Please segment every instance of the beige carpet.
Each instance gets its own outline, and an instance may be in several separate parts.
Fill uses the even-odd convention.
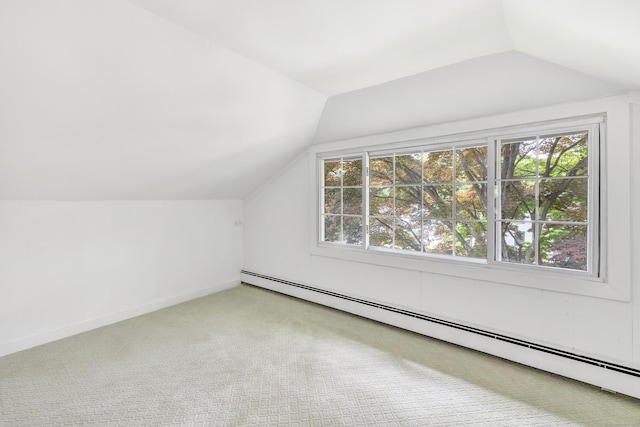
[[[0,426],[80,425],[125,426],[175,425],[266,426],[474,426],[640,425],[640,400],[604,392],[594,387],[344,313],[249,286],[243,286],[29,350],[0,358]]]

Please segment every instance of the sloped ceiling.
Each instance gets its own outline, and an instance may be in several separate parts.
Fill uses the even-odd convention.
[[[428,0],[243,0],[224,1],[192,0],[186,8],[182,2],[173,0],[131,0],[147,9],[214,42],[221,43],[238,52],[329,96],[370,86],[468,59],[512,49],[500,0],[456,0],[452,1]]]
[[[472,59],[367,88],[333,96],[328,99],[320,124],[315,134],[314,143],[342,140],[361,136],[496,114],[604,96],[624,91],[624,85],[594,78],[555,64],[537,59],[517,51],[513,50]]]
[[[640,88],[640,2],[633,0],[189,0],[0,0],[0,200],[107,200],[243,198],[312,142],[327,140],[374,129],[353,113],[355,99],[385,99],[399,103],[416,88],[436,87],[441,95],[477,102],[463,111],[457,103],[430,99],[415,109],[429,122],[528,107],[534,102],[523,87],[537,78],[535,105]],[[487,92],[472,92],[478,70],[483,72],[481,87],[501,87],[500,101],[485,100],[486,108],[477,101]],[[491,73],[499,68],[516,70],[524,78],[504,79],[503,73]],[[418,117],[396,118],[387,126],[412,125]],[[388,115],[383,109],[376,112],[382,119]]]
[[[79,200],[240,198],[266,178],[311,140],[325,101],[324,96],[258,63],[173,25],[126,1],[94,1],[90,0],[44,1],[0,1],[0,195],[1,199]]]

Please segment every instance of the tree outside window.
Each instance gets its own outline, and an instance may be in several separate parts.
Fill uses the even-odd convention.
[[[584,130],[533,135],[508,139],[488,138],[483,142],[452,143],[434,148],[428,146],[400,149],[392,153],[370,151],[343,157],[326,158],[322,160],[321,211],[321,242],[425,256],[435,255],[514,265],[523,265],[589,272],[594,262],[593,240],[598,238],[597,219],[591,218],[594,204],[598,203],[597,180],[590,175],[589,165],[594,164],[592,136],[597,128],[587,126]]]

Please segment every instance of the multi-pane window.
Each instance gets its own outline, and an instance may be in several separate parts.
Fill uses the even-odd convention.
[[[421,251],[422,192],[421,181],[422,175],[421,152],[401,155],[378,157],[370,157],[369,164],[369,243],[371,247],[384,247],[394,249],[412,251]]]
[[[322,241],[354,245],[361,245],[363,241],[363,165],[362,158],[338,158],[324,160],[322,193],[323,197],[322,227],[323,235]]]
[[[599,244],[598,125],[587,125],[568,131],[526,133],[507,138],[491,137],[473,142],[441,144],[436,147],[424,146],[383,151],[364,151],[345,157],[322,158],[322,172],[320,225],[322,242],[344,244],[368,250],[388,250],[400,253],[442,256],[486,261],[491,264],[525,265],[587,272],[597,277]]]
[[[588,238],[589,216],[589,132],[584,132],[536,136],[499,141],[500,158],[496,184],[500,194],[497,224],[499,238],[497,242],[499,259],[504,262],[552,266],[586,271],[588,267],[589,251]]]
[[[406,153],[370,157],[369,202],[369,214],[370,246],[427,253],[480,258],[486,258],[487,211],[486,206],[487,180],[487,170],[486,166],[487,148],[483,146],[429,151],[424,150]]]

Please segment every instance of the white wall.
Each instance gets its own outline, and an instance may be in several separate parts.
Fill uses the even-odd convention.
[[[78,202],[0,201],[0,352],[0,356],[6,354],[174,304],[238,284],[242,258],[242,227],[234,223],[242,220],[242,201],[92,201]]]
[[[640,306],[637,271],[631,283],[631,261],[638,258],[637,248],[631,245],[630,229],[635,230],[636,242],[640,236],[630,217],[631,205],[639,206],[638,191],[630,186],[631,179],[629,98],[622,96],[608,99],[561,105],[414,130],[393,133],[390,137],[380,136],[313,146],[306,157],[301,158],[245,202],[245,270],[410,310],[615,363],[640,368]],[[312,184],[316,151],[356,146],[364,141],[380,142],[388,138],[411,139],[421,132],[425,134],[485,129],[518,122],[523,123],[552,118],[559,118],[608,111],[606,196],[609,209],[605,226],[608,236],[609,265],[612,269],[606,283],[599,285],[628,291],[606,298],[518,285],[516,276],[513,283],[491,278],[491,272],[485,272],[481,279],[466,277],[451,268],[431,264],[419,270],[408,268],[391,257],[384,263],[369,262],[345,255],[327,254],[314,249],[312,223],[309,213],[314,207],[315,192]],[[635,161],[640,159],[636,148]],[[636,175],[634,185],[640,184]]]
[[[510,51],[473,59],[407,77],[376,86],[329,97],[313,141],[321,143],[420,126],[449,122],[580,100],[600,97],[622,92],[624,87],[590,77],[573,70],[529,56],[517,51]]]
[[[634,301],[633,312],[634,316],[633,320],[634,336],[634,363],[640,365],[640,264],[637,259],[640,255],[640,226],[637,221],[640,219],[640,172],[637,167],[631,167],[632,184],[633,196],[631,197],[632,203],[631,209],[634,214],[631,226],[632,251],[633,259],[636,261],[632,263],[632,301]],[[638,93],[631,105],[631,152],[630,161],[632,165],[636,165],[640,164],[640,93]]]

